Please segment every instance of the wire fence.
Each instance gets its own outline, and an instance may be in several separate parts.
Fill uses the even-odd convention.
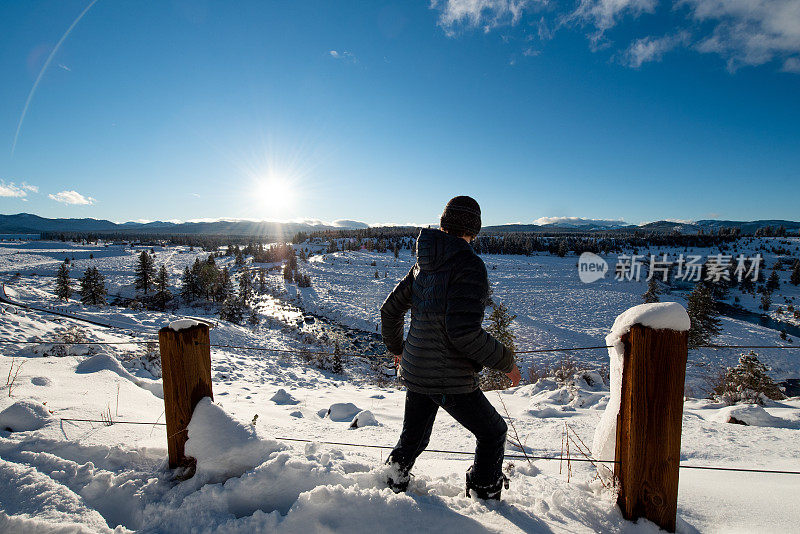
[[[245,350],[278,353],[289,353],[309,355],[331,356],[335,355],[353,357],[380,357],[391,356],[387,354],[374,354],[365,352],[357,353],[353,352],[319,351],[304,349],[288,349],[247,345],[204,343],[195,342],[195,346],[207,346],[220,349]],[[117,341],[67,341],[59,339],[17,340],[0,339],[0,344],[17,344],[21,345],[32,344],[77,345],[83,346],[88,345],[139,345],[156,343],[160,340],[154,338],[145,340]],[[703,344],[692,348],[733,349],[762,349],[795,350],[800,349],[800,345],[739,345]],[[546,348],[515,351],[515,354],[529,354],[584,351],[613,348],[613,345],[599,345],[595,346]]]
[[[347,353],[331,351],[312,351],[305,349],[287,349],[244,345],[222,344],[202,344],[196,342],[196,345],[204,345],[219,349],[245,350],[276,353],[297,354],[318,356],[387,357],[390,354]],[[45,340],[13,340],[3,339],[0,343],[9,344],[96,345],[140,345],[158,343],[157,339],[123,341],[65,341],[57,339]],[[601,460],[593,458],[584,453],[584,458],[565,457],[563,453],[540,455],[529,454],[523,450],[523,454],[505,454],[506,459],[516,459],[571,462],[586,462],[595,464],[616,464],[615,460]],[[772,474],[800,475],[800,471],[790,470],[679,464],[680,469],[685,469]],[[328,445],[384,450],[392,450],[393,446],[370,444],[327,441],[298,437],[275,437],[276,440],[309,443],[318,443]],[[108,426],[116,424],[159,426],[167,426],[162,422],[149,422],[106,419],[74,418],[60,418],[61,421],[74,422],[100,423]],[[606,349],[611,348],[608,344],[594,346],[546,348],[516,351],[516,354],[527,354],[565,352]],[[738,345],[705,344],[695,348],[730,349],[800,349],[800,346]],[[436,449],[426,449],[425,453],[432,453],[456,455],[472,455],[474,452]]]
[[[539,461],[585,462],[595,464],[618,464],[617,460],[599,460],[586,455],[582,458],[564,456],[563,451],[560,455],[555,453],[546,455],[538,455],[530,453],[520,454],[505,454],[504,459],[520,459]],[[685,464],[679,464],[679,468],[684,469],[706,470],[751,473],[800,475],[800,470],[788,470],[753,468],[714,466]],[[274,440],[304,443],[316,443],[324,445],[384,450],[393,450],[394,446],[347,442],[325,441],[309,438],[274,436]],[[61,418],[60,421],[100,423],[107,427],[116,424],[144,425],[153,426],[167,426],[164,422],[123,421],[111,419]],[[422,453],[447,454],[461,456],[473,456],[475,452],[428,448]]]

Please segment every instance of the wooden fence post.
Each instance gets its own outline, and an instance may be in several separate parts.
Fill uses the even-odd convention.
[[[617,422],[615,474],[620,483],[618,503],[626,519],[633,520],[644,517],[668,532],[675,532],[676,522],[680,451],[685,375],[688,350],[687,332],[650,328],[635,323],[622,339],[625,350],[622,381],[621,405]]]
[[[178,330],[165,327],[159,331],[159,342],[162,366],[162,378],[164,397],[169,463],[170,468],[191,466],[193,460],[184,456],[184,448],[188,435],[187,428],[196,405],[204,397],[213,397],[211,378],[211,368],[209,326],[205,324],[197,324],[190,327]]]

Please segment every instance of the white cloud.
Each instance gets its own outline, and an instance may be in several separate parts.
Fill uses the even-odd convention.
[[[330,56],[335,59],[355,63],[358,61],[356,57],[352,53],[348,51],[344,51],[330,50],[329,53]]]
[[[789,57],[784,61],[783,66],[781,70],[785,72],[800,73],[800,58],[796,57]]]
[[[551,40],[557,30],[580,27],[587,29],[593,51],[613,45],[606,35],[624,21],[634,24],[645,15],[654,14],[658,8],[671,14],[663,20],[672,20],[672,27],[666,29],[662,37],[643,36],[628,44],[624,49],[614,52],[612,57],[621,59],[624,64],[636,68],[647,62],[660,60],[666,52],[677,48],[688,47],[702,53],[716,54],[726,61],[729,70],[775,62],[781,71],[800,74],[800,0],[675,0],[671,2],[656,0],[578,0],[573,4],[543,0],[431,0],[431,8],[439,12],[438,23],[450,37],[454,37],[459,29],[488,32],[499,27],[518,26],[523,41],[522,54],[538,48],[530,46],[530,41],[537,38],[541,42]],[[502,34],[503,40],[511,40],[510,33]]]
[[[688,43],[689,39],[689,32],[682,32],[672,35],[667,35],[659,38],[647,37],[634,41],[623,54],[623,63],[634,68],[639,68],[642,64],[652,61],[660,61],[665,53],[681,45]]]
[[[24,200],[28,193],[28,192],[37,193],[39,190],[37,186],[29,185],[24,182],[18,185],[13,182],[6,182],[0,179],[0,197],[7,197],[20,198]]]
[[[579,5],[570,18],[576,18],[592,25],[598,30],[593,39],[601,37],[604,32],[616,25],[623,16],[630,15],[635,18],[644,13],[652,13],[658,0],[581,0]]]
[[[697,50],[707,53],[717,53],[727,60],[729,69],[733,71],[742,66],[760,65],[778,59],[783,60],[783,69],[794,73],[792,69],[799,61],[796,56],[800,53],[800,3],[796,0],[682,0],[690,8],[694,19],[700,22],[710,22],[715,24],[711,34],[699,42]]]
[[[432,0],[430,8],[440,10],[439,25],[450,35],[454,35],[456,28],[460,26],[473,29],[480,28],[487,32],[493,28],[503,25],[514,25],[518,23],[524,11],[536,5],[544,4],[547,0]]]
[[[90,205],[94,203],[95,199],[91,197],[87,197],[73,190],[65,190],[54,194],[48,194],[49,198],[55,201],[70,205]]]

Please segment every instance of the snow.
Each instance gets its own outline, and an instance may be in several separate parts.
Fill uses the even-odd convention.
[[[367,426],[378,426],[379,424],[372,412],[368,410],[365,410],[358,413],[353,419],[351,423],[350,428],[356,429],[357,428],[361,428]]]
[[[206,397],[199,402],[194,411],[188,429],[188,439],[185,446],[186,455],[197,459],[197,479],[209,482],[223,481],[240,475],[262,463],[270,453],[285,448],[276,442],[264,440],[259,437],[253,425],[247,425],[235,420],[219,406]]]
[[[114,373],[125,379],[129,380],[138,386],[150,391],[159,398],[163,398],[163,387],[160,381],[156,381],[145,378],[137,378],[121,365],[120,361],[109,354],[105,353],[99,353],[82,361],[76,366],[75,371],[78,374],[91,374],[106,370]]]
[[[595,431],[592,449],[593,456],[600,460],[615,460],[615,455],[617,418],[620,410],[621,400],[624,348],[622,337],[628,333],[634,324],[638,324],[655,329],[666,329],[678,331],[688,331],[690,327],[690,320],[685,308],[677,302],[660,302],[658,303],[640,304],[625,311],[616,318],[610,332],[605,338],[610,360],[610,397],[600,422]],[[603,468],[602,472],[607,475],[609,470]]]
[[[295,398],[284,389],[280,388],[270,399],[271,401],[279,405],[294,405],[299,404],[300,401]]]
[[[745,404],[730,406],[719,410],[713,419],[721,423],[733,423],[740,422],[750,426],[775,427],[785,427],[787,423],[780,418],[770,415],[762,406]]]
[[[180,319],[169,322],[168,328],[177,332],[182,330],[191,328],[197,326],[201,324],[200,322],[192,319]]]
[[[348,422],[352,421],[354,417],[362,411],[362,410],[352,403],[335,403],[331,405],[326,412],[325,416],[332,421],[341,422]]]
[[[512,485],[499,504],[464,497],[464,475],[472,456],[425,452],[417,461],[408,494],[395,495],[384,484],[386,449],[323,445],[320,441],[392,446],[401,432],[405,393],[392,384],[378,386],[351,360],[345,377],[318,370],[298,356],[212,347],[214,402],[203,400],[192,419],[187,450],[198,459],[196,476],[179,482],[167,467],[165,426],[83,423],[60,418],[101,419],[104,413],[119,421],[164,422],[164,403],[152,386],[161,386],[154,369],[140,365],[147,349],[143,345],[77,346],[59,358],[49,349],[59,345],[31,343],[0,346],[0,374],[4,379],[12,363],[24,362],[12,392],[0,385],[0,411],[26,400],[54,412],[42,427],[12,433],[0,430],[0,532],[229,532],[383,532],[439,530],[443,532],[658,532],[652,523],[625,521],[589,463],[573,463],[570,482],[560,461],[506,462]],[[521,348],[598,345],[616,316],[640,302],[646,283],[623,283],[605,279],[589,285],[578,282],[574,257],[528,256],[485,256],[496,297],[519,315],[514,324]],[[681,470],[678,509],[678,532],[783,532],[800,523],[798,476]],[[681,464],[800,470],[800,398],[766,403],[761,409],[780,423],[772,426],[744,426],[723,422],[726,415],[740,411],[696,394],[684,402]],[[560,382],[551,378],[486,396],[505,417],[502,401],[527,453],[558,456],[565,425],[589,445],[613,394],[596,370],[605,362],[605,351],[586,351],[573,355],[586,369]],[[411,253],[403,250],[397,263],[391,254],[359,252],[316,256],[300,267],[311,274],[314,286],[300,291],[290,285],[282,299],[301,297],[306,308],[353,326],[375,327],[380,299],[410,269]],[[0,248],[0,271],[17,294],[15,300],[40,306],[53,303],[52,276],[65,255],[75,256],[75,272],[93,262],[107,278],[111,292],[132,295],[135,249],[39,242]],[[0,303],[0,337],[7,340],[48,341],[78,327],[91,342],[148,341],[162,325],[189,316],[215,321],[215,309],[181,308],[173,314],[113,307],[85,307],[74,299],[60,305],[74,315],[128,326],[123,330],[89,325],[73,319]],[[264,322],[256,328],[222,322],[211,331],[213,344],[315,350],[326,348],[302,338],[285,322]],[[475,439],[443,410],[438,411],[429,449],[472,452]],[[725,317],[719,343],[779,344],[776,331]],[[739,352],[707,349],[690,352],[690,369],[698,387],[702,370],[737,363]],[[207,253],[180,247],[156,249],[157,263],[166,263],[174,282],[183,268]],[[800,376],[800,363],[794,350],[758,352],[778,378]],[[522,356],[523,374],[529,365],[558,362],[558,356]],[[380,423],[349,428],[368,412]],[[278,436],[317,440],[311,444],[280,440]],[[677,292],[663,298],[684,302]],[[283,285],[278,273],[270,282]],[[520,453],[508,444],[507,453]],[[220,266],[232,259],[218,258]]]
[[[32,400],[21,400],[15,402],[0,412],[0,429],[15,432],[38,430],[53,420],[52,414],[42,403]]]

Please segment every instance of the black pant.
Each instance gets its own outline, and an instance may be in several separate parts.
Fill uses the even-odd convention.
[[[397,463],[402,469],[410,470],[418,456],[423,452],[429,443],[432,429],[438,409],[442,407],[457,421],[476,436],[477,442],[472,475],[472,479],[476,485],[489,485],[495,483],[501,477],[507,429],[506,423],[486,398],[481,390],[464,394],[422,394],[408,391],[406,397],[403,429],[398,443],[390,455],[390,462]]]

